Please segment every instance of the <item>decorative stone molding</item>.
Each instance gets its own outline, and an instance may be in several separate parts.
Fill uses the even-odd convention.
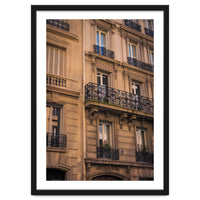
[[[96,61],[96,67],[105,71],[112,72],[113,72],[113,64],[108,62],[102,61],[98,59]]]
[[[91,107],[89,112],[89,116],[96,116],[94,115],[98,113],[98,107]]]
[[[123,120],[128,119],[128,114],[127,113],[123,113],[120,117],[120,121],[125,121]]]
[[[133,123],[134,121],[134,119],[135,121],[137,117],[135,116],[137,115],[132,114],[134,115],[129,115],[129,118],[128,119],[129,123]]]
[[[87,168],[85,169],[89,172],[91,168],[91,163],[87,163]]]
[[[119,121],[120,119],[120,124],[119,122],[120,125],[120,129],[123,129],[123,125],[128,118],[128,114],[127,113],[123,113],[120,117]]]
[[[107,111],[103,112],[105,113],[105,118],[106,120],[110,120],[111,114],[111,112]]]

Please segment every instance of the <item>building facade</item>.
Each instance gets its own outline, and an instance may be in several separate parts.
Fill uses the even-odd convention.
[[[46,109],[47,115],[47,180],[153,180],[153,163],[154,141],[153,124],[154,114],[154,76],[153,71],[154,59],[153,20],[126,20],[47,20],[47,105]]]

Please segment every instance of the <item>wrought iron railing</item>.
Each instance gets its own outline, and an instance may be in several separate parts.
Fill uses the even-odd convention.
[[[108,148],[97,147],[97,158],[102,158],[114,160],[119,160],[119,151],[118,149],[114,149]]]
[[[114,59],[114,52],[105,48],[106,47],[101,47],[97,45],[92,46],[94,47],[94,52],[101,55]]]
[[[55,135],[51,133],[47,133],[46,136],[46,146],[49,147],[54,147],[58,148],[65,149],[66,145],[67,137],[66,135],[62,134]]]
[[[145,33],[150,36],[153,37],[154,37],[154,31],[151,29],[145,28]]]
[[[69,32],[69,24],[61,20],[56,19],[52,20],[54,19],[49,19],[51,20],[47,20],[47,24],[49,24],[56,27],[64,30]]]
[[[153,72],[154,70],[154,66],[150,64],[148,64],[134,58],[128,57],[127,58],[129,64],[137,67],[142,69],[149,70],[147,71]]]
[[[125,25],[126,25],[131,28],[141,32],[141,25],[138,24],[130,20],[125,19]]]
[[[143,96],[135,95],[131,93],[113,88],[95,84],[90,82],[86,85],[85,86],[85,102],[89,101],[96,101],[108,104],[110,104],[118,106],[127,108],[133,110],[139,111],[150,114],[153,114],[154,110],[154,106],[153,99],[148,98]]]
[[[60,87],[62,87],[66,88],[66,83],[67,79],[63,77],[53,74],[51,74],[47,73],[46,78],[46,84],[49,85]]]
[[[136,161],[138,162],[142,161],[141,162],[153,163],[154,162],[153,159],[154,161],[153,157],[153,153],[138,151],[136,151]]]

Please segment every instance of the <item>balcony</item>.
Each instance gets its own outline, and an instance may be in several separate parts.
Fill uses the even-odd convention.
[[[136,150],[136,161],[138,162],[142,162],[153,163],[153,153],[145,152],[137,152]]]
[[[138,24],[130,20],[125,19],[127,20],[125,20],[125,25],[131,28],[141,32],[141,25]]]
[[[49,85],[59,87],[66,88],[66,83],[67,79],[63,77],[53,74],[51,74],[47,73],[46,78],[46,84]]]
[[[143,96],[135,95],[131,93],[124,91],[116,89],[95,84],[90,82],[86,85],[85,86],[85,102],[89,101],[100,102],[105,104],[112,105],[123,108],[127,108],[132,110],[135,111],[140,111],[144,113],[150,114],[152,115],[154,111],[154,108],[153,99],[148,98]]]
[[[154,37],[154,31],[150,29],[146,28],[145,27],[145,31],[146,35],[148,35],[152,37]]]
[[[65,149],[66,147],[67,136],[63,134],[55,135],[54,135],[51,133],[47,133],[46,136],[46,146],[48,147],[52,147],[56,148]]]
[[[61,29],[69,32],[69,24],[63,21],[55,19],[56,20],[49,19],[51,20],[47,20],[47,24],[48,24]]]
[[[114,149],[108,148],[97,147],[97,158],[102,158],[114,160],[119,160],[119,151],[118,149]]]
[[[94,52],[101,55],[114,59],[114,52],[105,48],[106,47],[101,47],[97,45],[92,46],[94,47]]]
[[[138,67],[138,68],[146,70],[152,72],[154,71],[154,66],[150,64],[145,63],[134,58],[128,57],[127,56],[128,64]]]

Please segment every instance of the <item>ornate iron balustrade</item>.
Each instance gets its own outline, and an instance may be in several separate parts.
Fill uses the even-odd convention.
[[[49,147],[54,147],[58,148],[65,149],[66,146],[67,136],[63,134],[55,135],[51,133],[47,133],[46,138],[46,146]]]
[[[154,37],[154,31],[150,29],[146,28],[145,29],[145,33],[150,36],[153,37]]]
[[[97,147],[97,158],[104,158],[114,160],[119,160],[119,151],[118,149],[114,149],[108,148]]]
[[[114,59],[114,52],[105,48],[106,47],[101,47],[97,45],[94,45],[94,52],[101,55]]]
[[[89,101],[89,100],[101,102],[127,108],[130,109],[140,111],[146,113],[153,114],[154,110],[153,99],[148,98],[143,96],[135,95],[131,93],[124,91],[112,88],[99,85],[90,82],[86,85],[85,86],[85,102]]]
[[[136,161],[146,162],[149,163],[153,163],[154,162],[153,159],[153,153],[146,152],[136,151]]]
[[[138,24],[130,20],[125,19],[127,20],[125,20],[125,25],[126,25],[131,28],[141,32],[141,25]]]
[[[127,56],[128,62],[129,64],[137,67],[143,69],[147,70],[151,72],[155,71],[154,70],[154,66],[150,64],[145,63],[134,58],[128,57]]]
[[[54,74],[51,74],[47,73],[46,78],[46,84],[49,85],[60,87],[62,87],[66,88],[66,83],[67,79],[63,77],[58,76]]]
[[[49,20],[47,20],[47,24],[49,24],[56,27],[64,30],[69,32],[69,24],[63,21],[55,19],[56,20],[51,19]]]

